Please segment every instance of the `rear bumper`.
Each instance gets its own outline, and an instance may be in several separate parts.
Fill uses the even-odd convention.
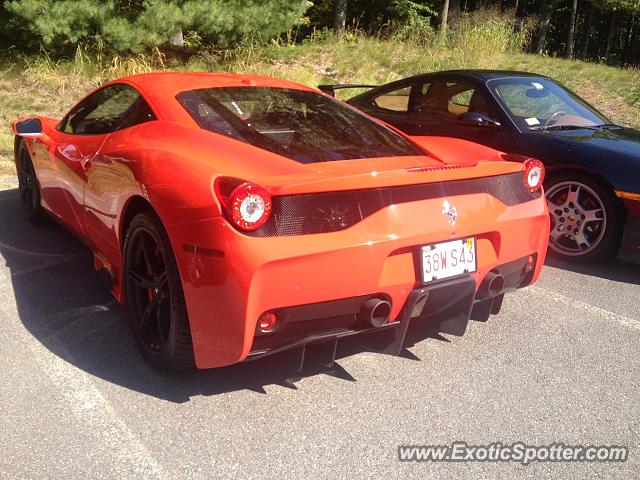
[[[380,298],[380,295],[367,295],[279,309],[275,312],[282,323],[278,331],[268,335],[256,336],[248,359],[258,358],[305,345],[393,328],[397,329],[392,342],[386,349],[389,353],[399,354],[403,346],[407,328],[411,321],[420,321],[427,330],[460,336],[465,333],[470,318],[485,320],[491,315],[499,312],[504,294],[529,285],[533,279],[536,260],[534,253],[534,264],[528,264],[529,257],[525,257],[494,268],[492,272],[504,278],[504,287],[492,294],[483,294],[483,288],[476,290],[476,281],[469,275],[424,286],[411,291],[403,305],[397,320],[380,327],[372,327],[360,315],[363,304],[373,298]]]
[[[313,313],[316,306],[335,307],[334,301],[375,296],[382,296],[392,303],[390,320],[398,325],[415,292],[427,287],[432,300],[444,292],[448,298],[453,290],[442,290],[444,283],[437,289],[422,285],[416,266],[417,254],[421,246],[458,238],[476,237],[478,270],[464,278],[465,300],[469,312],[477,299],[475,294],[486,275],[496,268],[535,254],[537,259],[528,283],[538,278],[546,252],[550,217],[543,197],[509,207],[487,193],[447,197],[457,208],[459,216],[455,226],[442,213],[443,197],[386,207],[347,229],[337,232],[289,237],[249,237],[236,232],[222,217],[171,227],[169,232],[180,270],[190,323],[197,367],[210,368],[242,361],[251,354],[256,356],[305,343],[363,332],[347,324],[337,326],[341,331],[330,332],[332,327],[313,331],[312,322],[323,323],[323,312]],[[263,312],[289,309],[298,313],[306,308],[307,314],[298,324],[302,334],[270,344],[262,338],[255,336],[257,319]],[[448,331],[440,324],[449,319],[439,319],[439,331]],[[339,311],[330,318],[345,317]],[[465,327],[469,316],[466,311],[463,321]],[[339,307],[353,310],[355,304]]]

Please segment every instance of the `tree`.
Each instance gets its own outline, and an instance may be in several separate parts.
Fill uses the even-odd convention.
[[[446,31],[447,27],[448,14],[449,8],[449,0],[444,0],[444,2],[441,13],[440,31],[442,32]]]
[[[48,45],[70,43],[74,44],[83,39],[99,35],[102,26],[109,17],[114,6],[112,1],[101,2],[96,0],[60,0],[49,2],[45,0],[15,0],[6,2],[5,7],[7,11],[20,18],[24,26]]]
[[[584,27],[583,43],[581,57],[585,61],[588,57],[589,47],[591,35],[591,31],[593,22],[593,6],[592,1],[587,1],[587,12]]]
[[[451,26],[456,26],[459,24],[461,13],[461,7],[460,0],[449,0],[449,6],[448,21]]]
[[[566,48],[566,57],[570,59],[573,58],[573,53],[575,37],[575,30],[576,20],[578,5],[578,0],[572,0],[571,14],[568,32]]]
[[[348,0],[347,4],[345,25],[357,24],[360,29],[377,34],[390,28],[406,27],[408,33],[417,29],[424,30],[431,29],[431,19],[438,16],[438,12],[433,9],[431,1],[421,0]],[[340,17],[336,13],[342,11],[341,0],[316,0],[306,13],[310,21],[310,28],[308,28],[307,33],[319,28],[330,28],[339,33],[340,27],[336,28],[335,20]]]
[[[599,10],[609,16],[609,21],[603,56],[605,60],[609,60],[612,52],[614,38],[619,37],[624,39],[622,44],[627,46],[633,33],[633,27],[636,22],[637,14],[640,14],[640,0],[594,0],[594,6],[597,6]],[[619,26],[619,19],[622,18],[626,11],[629,18],[627,29],[619,33],[616,28],[624,29],[624,24]],[[623,58],[625,52],[623,46]],[[626,50],[628,53],[628,45]]]
[[[347,0],[337,0],[335,6],[334,20],[333,24],[334,32],[339,35],[344,34],[346,26],[347,4]]]
[[[540,22],[538,28],[538,36],[536,45],[535,49],[535,53],[540,54],[544,52],[545,47],[547,30],[549,26],[551,19],[553,13],[556,5],[557,0],[544,0],[542,6],[542,13]]]
[[[57,47],[73,46],[81,42],[92,42],[99,41],[116,50],[125,51],[137,51],[170,43],[179,43],[182,31],[195,31],[209,44],[220,47],[226,47],[244,40],[263,41],[275,36],[297,24],[308,6],[307,0],[84,0],[13,0],[5,3],[7,10],[22,21],[26,28],[46,45]]]
[[[635,11],[631,11],[629,14],[628,26],[624,37],[624,45],[621,58],[621,64],[623,65],[627,64],[632,39],[634,34],[635,16],[636,16]]]
[[[606,47],[605,45],[604,57],[605,59],[609,57],[610,52],[613,38],[615,31],[617,12],[618,11],[614,10],[611,15],[609,28],[607,34]]]

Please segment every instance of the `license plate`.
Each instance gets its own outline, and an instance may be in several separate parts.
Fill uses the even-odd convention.
[[[422,266],[423,282],[425,283],[476,271],[477,262],[476,257],[475,238],[471,237],[470,238],[444,242],[422,247]]]

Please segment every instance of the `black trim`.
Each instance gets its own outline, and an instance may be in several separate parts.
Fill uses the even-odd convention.
[[[340,231],[348,228],[380,210],[391,205],[443,197],[481,193],[487,193],[509,206],[520,204],[540,197],[540,191],[532,193],[525,187],[522,172],[516,172],[510,174],[461,180],[369,189],[276,196],[272,200],[272,214],[264,226],[246,235],[259,237],[289,236]]]
[[[263,334],[257,331],[253,348],[260,350],[287,343],[295,342],[314,333],[344,331],[358,331],[365,330],[368,326],[359,324],[357,316],[363,304],[371,298],[379,298],[390,301],[386,294],[369,294],[322,302],[294,306],[273,310],[278,318],[278,325],[277,332],[273,334]]]
[[[362,88],[376,88],[380,85],[360,84],[324,84],[322,85],[318,85],[318,89],[325,93],[335,97],[335,90],[343,89]]]
[[[464,334],[474,301],[475,283],[471,275],[449,281],[416,289],[411,292],[399,316],[399,321],[373,328],[361,325],[354,311],[355,307],[359,308],[367,299],[380,296],[374,294],[277,310],[279,315],[283,314],[288,317],[289,313],[308,308],[316,309],[317,320],[293,321],[289,320],[281,330],[269,336],[256,336],[248,358],[252,359],[311,344],[354,335],[381,331],[387,329],[395,329],[396,333],[394,340],[387,348],[398,355],[403,345],[409,321],[414,318],[424,322],[428,322],[432,330],[459,336]],[[328,318],[320,318],[328,312],[338,313],[337,305],[342,305],[344,312],[339,316]]]
[[[505,287],[496,297],[478,298],[475,280],[470,275],[444,280],[438,283],[421,286],[411,291],[401,311],[397,321],[375,328],[360,322],[357,315],[363,303],[372,298],[388,299],[387,295],[378,293],[284,308],[274,310],[284,323],[274,334],[255,336],[248,359],[258,358],[311,344],[325,342],[355,335],[382,331],[386,329],[395,330],[391,343],[385,347],[383,352],[398,355],[402,349],[409,323],[414,319],[421,322],[431,331],[460,336],[464,334],[470,319],[485,321],[490,315],[499,313],[505,293],[527,286],[531,283],[538,257],[533,253],[535,260],[531,272],[524,272],[528,256],[497,266],[492,271],[504,275]]]

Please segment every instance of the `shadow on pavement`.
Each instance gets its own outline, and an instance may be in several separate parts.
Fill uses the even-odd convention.
[[[640,264],[636,264],[618,259],[614,259],[602,262],[591,264],[583,264],[567,262],[548,254],[544,265],[581,274],[599,277],[605,279],[620,282],[640,285]]]
[[[278,385],[295,389],[295,382],[301,378],[325,373],[348,381],[356,380],[337,363],[330,367],[326,366],[326,358],[315,358],[313,349],[309,349],[304,369],[298,373],[294,368],[299,362],[299,351],[288,352],[263,359],[218,369],[198,371],[172,375],[162,374],[149,367],[138,353],[130,332],[125,308],[118,304],[101,286],[98,276],[93,269],[93,262],[91,252],[72,235],[52,221],[40,226],[33,226],[24,218],[16,189],[0,191],[0,253],[12,284],[0,287],[13,289],[20,321],[29,332],[49,350],[64,360],[90,374],[116,384],[151,396],[178,403],[189,401],[190,397],[198,395],[212,395],[245,389],[265,393],[266,385]],[[408,332],[406,345],[410,346],[427,338],[449,341],[443,337],[422,329],[416,323]],[[365,351],[357,337],[340,341],[338,358]],[[420,360],[405,348],[401,356],[415,360]],[[11,315],[6,309],[3,315]]]

